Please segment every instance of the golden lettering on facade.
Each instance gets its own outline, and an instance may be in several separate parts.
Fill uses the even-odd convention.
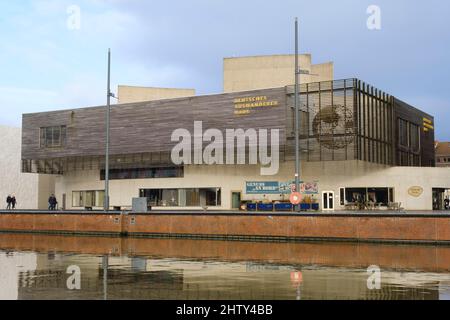
[[[238,98],[234,99],[235,113],[237,115],[247,115],[251,113],[251,109],[257,108],[268,107],[274,107],[279,105],[279,102],[275,100],[271,101],[270,102],[267,96],[256,96],[254,97],[248,97]]]

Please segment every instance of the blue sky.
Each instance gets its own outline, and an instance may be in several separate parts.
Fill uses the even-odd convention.
[[[436,119],[436,138],[450,141],[450,26],[450,2],[439,0],[417,1],[393,0],[308,0],[249,1],[222,0],[160,1],[128,0],[24,0],[18,1],[0,0],[0,124],[20,126],[22,113],[105,104],[106,51],[109,46],[113,52],[113,88],[120,84],[150,86],[195,88],[199,94],[222,92],[222,58],[232,56],[293,53],[293,18],[298,15],[301,25],[301,51],[313,54],[314,62],[335,61],[335,78],[358,77],[403,100],[434,115]],[[370,4],[381,7],[381,30],[369,30],[365,24],[369,15],[365,12]],[[66,24],[71,15],[66,11],[73,4],[81,9],[81,29],[71,31]]]

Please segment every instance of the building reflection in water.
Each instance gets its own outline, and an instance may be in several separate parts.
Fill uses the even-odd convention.
[[[450,298],[450,248],[437,247],[346,244],[333,244],[251,243],[212,241],[153,239],[82,238],[23,235],[0,236],[0,299],[7,299],[207,299],[257,299],[261,300],[282,299],[298,300],[319,299],[362,299],[379,300],[394,299],[437,300]],[[367,269],[368,265],[379,265],[382,270],[382,285],[380,290],[370,290],[367,286]],[[71,290],[67,289],[67,267],[76,265],[81,269],[81,290]]]

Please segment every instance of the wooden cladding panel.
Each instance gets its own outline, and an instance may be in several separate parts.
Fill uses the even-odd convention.
[[[170,141],[173,131],[180,128],[189,130],[193,137],[194,121],[203,121],[203,131],[212,128],[220,129],[224,134],[226,129],[280,129],[280,146],[285,145],[286,105],[286,88],[270,89],[236,93],[165,100],[119,105],[113,105],[111,111],[111,155],[117,155],[139,153],[169,152],[176,143]],[[30,114],[23,114],[22,159],[41,159],[100,155],[104,154],[106,106]],[[67,125],[67,142],[65,148],[49,149],[41,149],[39,145],[39,131],[41,127],[56,126]],[[250,115],[235,115],[235,99],[265,96],[268,101],[277,101],[279,106],[271,106],[252,108]]]

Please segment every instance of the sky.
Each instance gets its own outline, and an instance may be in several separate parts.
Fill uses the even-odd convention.
[[[312,53],[314,63],[334,61],[336,79],[357,77],[436,117],[436,139],[450,141],[450,2],[439,0],[416,1],[398,0],[275,0],[179,0],[22,0],[18,1],[0,0],[0,125],[20,126],[23,113],[65,109],[106,104],[107,49],[112,49],[112,88],[120,84],[144,86],[195,88],[198,94],[220,93],[223,89],[223,57],[294,53],[294,17],[300,19],[300,45],[302,53]],[[366,11],[373,4],[380,9],[380,29],[370,30],[366,22],[372,15]]]

